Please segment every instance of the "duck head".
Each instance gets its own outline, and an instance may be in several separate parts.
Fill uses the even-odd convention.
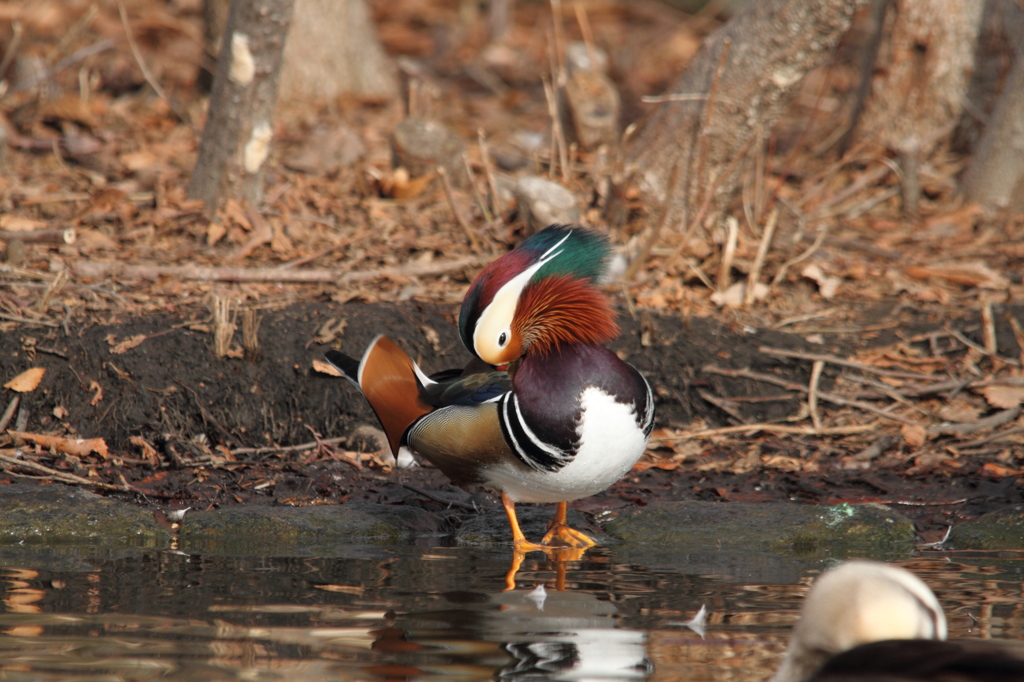
[[[490,264],[477,276],[466,295],[461,309],[459,324],[461,337],[467,348],[483,361],[496,366],[506,365],[528,353],[546,353],[562,344],[581,343],[602,343],[615,337],[618,332],[614,314],[607,299],[595,286],[605,271],[610,251],[607,240],[599,233],[575,226],[553,225],[531,236],[510,252]]]

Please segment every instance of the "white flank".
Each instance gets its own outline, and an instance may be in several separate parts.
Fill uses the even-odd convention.
[[[620,403],[599,388],[589,387],[581,395],[582,416],[577,431],[580,438],[579,450],[571,462],[556,472],[529,470],[517,462],[499,464],[488,469],[484,474],[490,485],[505,492],[516,502],[549,503],[575,500],[603,491],[623,477],[642,455],[648,440],[637,423],[634,405]]]

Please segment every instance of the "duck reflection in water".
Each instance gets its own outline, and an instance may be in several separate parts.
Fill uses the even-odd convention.
[[[525,589],[489,594],[474,592],[457,592],[444,595],[453,608],[443,610],[409,613],[401,619],[410,623],[433,621],[427,629],[394,626],[380,631],[373,649],[395,653],[395,665],[375,666],[374,673],[402,677],[432,675],[559,680],[607,679],[645,679],[653,668],[646,655],[646,635],[641,631],[618,627],[616,606],[588,592],[548,589],[540,585],[532,590]],[[480,669],[480,661],[489,659],[493,652],[494,668]],[[408,652],[413,652],[416,673],[410,669]],[[439,620],[444,626],[445,637],[437,637]]]

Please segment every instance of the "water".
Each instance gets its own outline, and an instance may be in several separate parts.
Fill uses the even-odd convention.
[[[167,550],[103,550],[0,547],[0,680],[321,680],[538,679],[763,680],[783,651],[805,587],[824,563],[767,565],[762,556],[731,560],[715,574],[707,574],[707,563],[656,568],[620,562],[612,549],[594,548],[580,561],[557,565],[531,553],[518,574],[516,591],[503,591],[511,552],[505,548],[344,547],[332,558],[190,556]],[[1024,553],[927,553],[899,563],[917,572],[939,595],[950,621],[951,637],[1024,639]],[[703,604],[710,612],[705,638],[685,625]]]

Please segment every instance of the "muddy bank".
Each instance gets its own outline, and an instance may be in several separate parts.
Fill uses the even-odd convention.
[[[36,365],[48,370],[38,390],[25,396],[22,408],[28,416],[22,425],[28,430],[54,430],[60,421],[84,437],[103,437],[115,452],[139,451],[129,440],[139,435],[156,444],[172,439],[189,441],[202,432],[211,447],[220,444],[229,448],[287,445],[311,441],[310,428],[326,437],[345,436],[361,424],[377,424],[365,401],[346,382],[314,372],[310,366],[331,346],[357,356],[377,334],[388,333],[430,372],[464,365],[470,357],[459,339],[452,309],[416,305],[307,303],[263,313],[259,329],[259,353],[255,359],[214,358],[208,319],[159,316],[79,329],[26,330],[0,337],[0,352],[6,377]],[[714,320],[694,319],[685,324],[680,319],[643,312],[636,318],[621,314],[622,336],[610,346],[646,374],[657,392],[659,425],[685,428],[698,416],[717,424],[726,415],[699,394],[756,397],[780,392],[772,387],[720,376],[700,375],[699,368],[712,361],[721,366],[774,372],[781,378],[805,384],[808,376],[804,368],[757,353],[760,344],[798,350],[809,346],[801,337],[772,331],[735,329]],[[785,418],[798,408],[796,399],[737,403],[738,414],[752,422]]]

